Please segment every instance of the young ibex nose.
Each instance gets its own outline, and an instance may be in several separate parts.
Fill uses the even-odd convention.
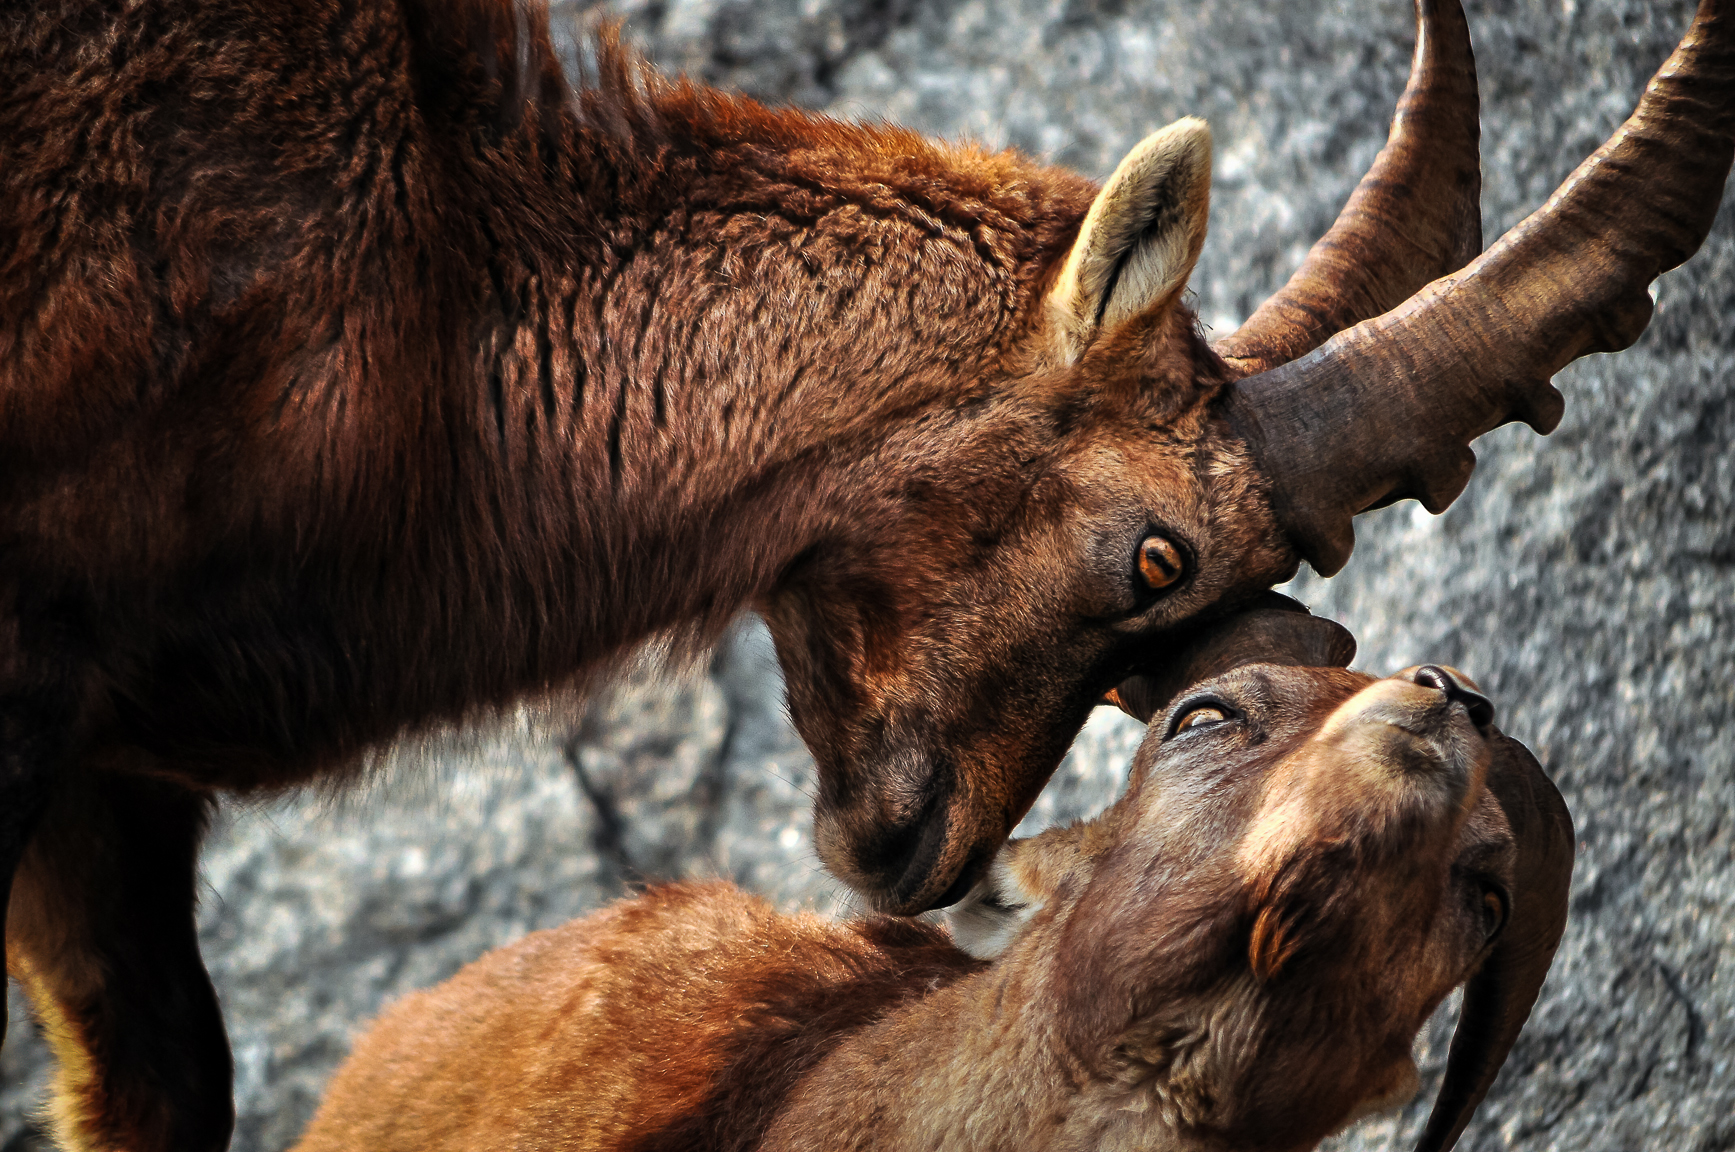
[[[1413,682],[1442,691],[1449,700],[1457,701],[1465,706],[1472,723],[1479,729],[1486,729],[1494,721],[1494,706],[1486,697],[1467,687],[1447,669],[1433,665],[1425,665],[1416,669],[1413,675]]]

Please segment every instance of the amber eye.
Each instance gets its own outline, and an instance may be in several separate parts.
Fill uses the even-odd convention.
[[[1154,592],[1168,587],[1178,582],[1184,573],[1184,558],[1180,549],[1174,542],[1159,534],[1153,533],[1144,538],[1139,547],[1137,561],[1139,576],[1148,590]]]
[[[1226,721],[1229,717],[1225,710],[1216,706],[1203,706],[1192,709],[1179,718],[1173,729],[1175,734],[1186,730]]]

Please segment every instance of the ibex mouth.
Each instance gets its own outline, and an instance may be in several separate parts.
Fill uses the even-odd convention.
[[[973,891],[982,878],[993,858],[994,849],[986,846],[979,846],[970,852],[950,886],[921,910],[926,911],[950,907],[962,900]]]
[[[888,904],[883,910],[906,914],[927,909],[925,900],[943,867],[949,837],[950,825],[947,797],[935,795],[913,821],[895,830],[882,845],[875,845],[879,872],[888,882],[884,883],[885,898]]]
[[[817,846],[824,863],[882,912],[911,915],[958,902],[979,879],[999,841],[986,845],[973,843],[955,821],[953,772],[937,766],[922,784],[923,799],[897,819],[889,819],[879,796],[865,796],[856,804],[828,808],[818,812]]]
[[[913,829],[917,835],[914,851],[901,873],[885,890],[885,898],[876,900],[882,911],[910,915],[951,906],[964,898],[981,878],[1002,838],[997,836],[991,844],[967,844],[956,835],[949,811],[942,809],[933,812]],[[934,892],[942,883],[947,884],[942,891]]]

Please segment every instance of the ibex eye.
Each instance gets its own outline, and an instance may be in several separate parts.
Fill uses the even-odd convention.
[[[1222,709],[1215,707],[1200,707],[1190,711],[1180,718],[1173,729],[1177,733],[1194,728],[1222,722],[1229,718]]]
[[[1172,714],[1175,718],[1168,727],[1164,738],[1168,739],[1190,730],[1200,730],[1235,719],[1240,714],[1233,708],[1219,699],[1201,698],[1180,705]]]
[[[1137,570],[1140,581],[1149,592],[1156,592],[1176,584],[1185,573],[1185,558],[1180,548],[1176,543],[1160,533],[1153,532],[1145,537],[1139,545],[1137,556]]]

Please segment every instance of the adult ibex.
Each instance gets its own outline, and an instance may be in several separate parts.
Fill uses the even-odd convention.
[[[1547,429],[1560,404],[1546,379],[1573,356],[1630,342],[1644,321],[1647,282],[1691,253],[1709,226],[1729,162],[1733,64],[1724,0],[1710,0],[1632,120],[1550,204],[1479,258],[1478,219],[1477,101],[1467,35],[1455,3],[1425,4],[1416,65],[1388,147],[1308,263],[1239,332],[1210,347],[1181,301],[1206,220],[1209,136],[1185,120],[1139,145],[1103,188],[1025,160],[817,118],[649,77],[605,47],[595,83],[568,91],[539,11],[503,0],[174,0],[131,6],[48,0],[0,8],[0,876],[11,876],[5,950],[62,1055],[62,1139],[91,1147],[216,1149],[227,1140],[229,1055],[193,923],[196,846],[215,792],[274,788],[347,771],[408,727],[458,719],[591,674],[650,635],[702,641],[745,606],[763,611],[777,640],[794,720],[819,761],[818,842],[827,865],[886,909],[912,911],[954,900],[978,878],[1102,690],[1164,652],[1177,630],[1289,575],[1302,558],[1329,572],[1345,561],[1355,512],[1408,495],[1440,509],[1466,480],[1471,438],[1515,416]]]
[[[359,1040],[296,1152],[528,1152],[679,1149],[1192,1149],[1300,1152],[1355,1115],[1410,1098],[1418,1084],[1409,1049],[1419,1027],[1452,987],[1470,978],[1446,1079],[1420,1149],[1450,1148],[1499,1068],[1547,971],[1564,921],[1574,835],[1561,799],[1525,749],[1493,730],[1491,705],[1453,671],[1428,665],[1382,680],[1333,668],[1239,663],[1248,653],[1333,645],[1285,642],[1330,622],[1277,613],[1290,633],[1203,653],[1194,670],[1222,673],[1190,686],[1149,731],[1123,798],[1097,819],[1006,845],[985,882],[952,912],[956,941],[992,964],[971,960],[934,927],[884,919],[844,923],[780,914],[726,884],[668,886],[494,952],[435,989],[406,996]]]

